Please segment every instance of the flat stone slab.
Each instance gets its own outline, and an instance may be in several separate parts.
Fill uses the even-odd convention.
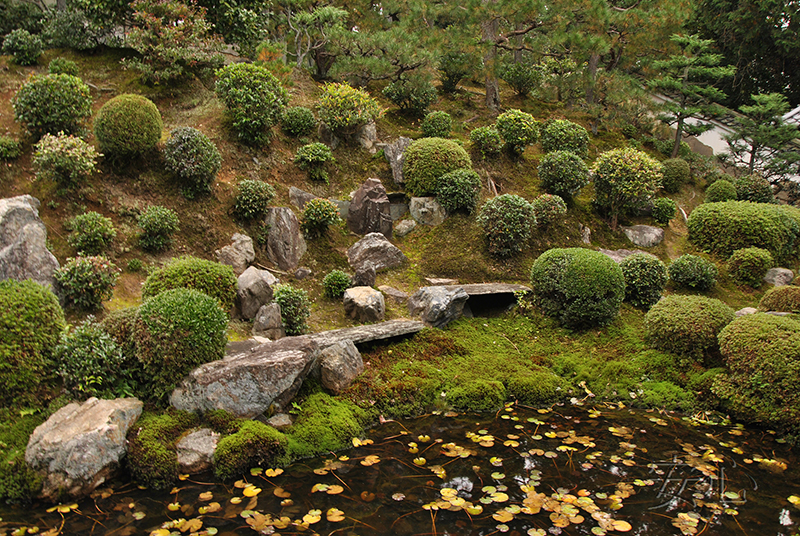
[[[453,290],[457,288],[461,288],[470,296],[479,296],[497,294],[511,294],[517,292],[529,292],[533,289],[527,286],[519,284],[493,283],[481,283],[477,284],[446,285],[447,290]]]
[[[629,256],[638,253],[647,253],[641,250],[631,250],[625,249],[611,250],[599,248],[599,252],[607,256],[616,262],[619,263],[624,259]]]
[[[375,324],[345,328],[307,335],[322,348],[326,347],[338,342],[349,340],[356,344],[385,339],[416,333],[422,330],[425,326],[421,321],[402,319],[396,319]]]
[[[622,227],[623,232],[633,244],[639,247],[652,247],[661,243],[664,238],[664,229],[657,227],[642,225],[636,225],[629,227]]]

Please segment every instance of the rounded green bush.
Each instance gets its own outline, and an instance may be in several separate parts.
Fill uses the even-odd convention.
[[[198,130],[191,127],[181,127],[172,131],[169,139],[166,143],[164,149],[164,156],[167,169],[179,178],[184,187],[183,191],[185,196],[191,199],[196,195],[210,193],[212,185],[222,165],[222,156],[214,143],[204,134]]]
[[[727,265],[728,271],[732,278],[738,283],[748,285],[754,288],[758,288],[762,285],[764,277],[769,269],[774,267],[774,261],[770,252],[765,249],[754,247],[736,250],[729,259]]]
[[[214,471],[217,478],[227,480],[248,474],[251,468],[261,466],[273,466],[279,458],[283,457],[286,450],[287,440],[285,436],[274,428],[259,421],[253,420],[248,420],[241,423],[238,431],[221,439],[214,452]]]
[[[237,185],[238,191],[235,199],[233,211],[238,218],[245,220],[251,220],[257,218],[265,217],[270,201],[275,197],[275,191],[273,187],[264,181],[251,179],[244,179]]]
[[[325,234],[329,226],[336,224],[340,221],[339,211],[337,205],[328,199],[319,198],[315,198],[306,203],[302,213],[300,225],[305,234],[311,237],[317,237]]]
[[[649,308],[659,300],[668,278],[667,267],[662,261],[653,255],[646,253],[636,253],[624,258],[620,263],[620,267],[624,276],[626,285],[625,300],[636,307]]]
[[[22,152],[21,144],[15,139],[4,135],[0,135],[0,160],[12,160],[18,158]]]
[[[787,286],[775,287],[767,291],[761,299],[759,303],[759,309],[765,311],[800,312],[800,286],[789,285]]]
[[[55,136],[46,133],[36,145],[33,157],[33,164],[36,170],[37,177],[53,181],[63,188],[73,187],[87,179],[96,170],[96,158],[99,156],[95,149],[79,137],[60,133]]]
[[[66,74],[78,77],[80,71],[78,66],[74,61],[61,57],[56,57],[51,60],[48,65],[48,74]]]
[[[430,80],[423,76],[415,75],[413,76],[405,77],[386,86],[382,93],[387,99],[401,109],[416,115],[420,115],[424,114],[428,107],[437,101],[438,95],[436,89]]]
[[[463,411],[484,413],[496,411],[501,408],[506,398],[506,390],[503,384],[499,381],[487,380],[476,380],[461,384],[450,389],[447,394],[447,402],[457,411]]]
[[[41,39],[38,35],[32,35],[25,29],[19,28],[6,35],[3,41],[2,50],[3,54],[12,55],[16,63],[23,66],[33,65],[37,63],[39,57],[43,50],[43,43]]]
[[[478,223],[482,226],[488,249],[490,254],[500,257],[506,257],[521,252],[526,245],[536,224],[536,220],[533,208],[529,202],[520,196],[509,194],[504,194],[487,200],[481,208],[477,218]]]
[[[214,298],[218,301],[220,307],[225,311],[232,309],[236,297],[238,281],[231,266],[212,261],[189,256],[185,256],[172,260],[162,267],[150,273],[142,288],[142,298],[146,299],[157,295],[164,291],[179,288],[194,289]]]
[[[662,162],[662,189],[668,193],[676,193],[680,190],[681,186],[689,182],[691,177],[691,170],[689,164],[681,158],[675,158],[666,160]]]
[[[435,112],[428,113],[422,121],[421,128],[424,137],[433,137],[448,138],[452,127],[452,118],[447,112],[441,111],[433,111]]]
[[[32,400],[36,395],[36,388],[49,376],[52,369],[52,353],[65,326],[64,315],[56,297],[48,288],[29,280],[20,282],[12,279],[0,281],[0,378],[3,388],[0,398],[3,407],[7,407],[18,399],[28,398]]]
[[[66,263],[54,272],[58,292],[62,297],[66,305],[82,310],[96,310],[102,308],[102,302],[111,299],[114,287],[119,276],[119,269],[104,256],[80,256],[68,259]]]
[[[652,198],[661,184],[661,166],[658,162],[642,151],[624,148],[608,150],[598,157],[592,170],[595,190],[595,206],[608,214],[612,223],[612,229],[616,229],[618,217],[626,211],[640,208]]]
[[[538,173],[542,188],[548,193],[559,196],[566,200],[570,199],[589,183],[590,177],[590,171],[585,161],[573,152],[556,150],[543,156],[538,169]]]
[[[285,109],[281,117],[281,129],[288,135],[294,137],[299,137],[306,136],[312,133],[316,127],[317,123],[313,113],[309,108],[300,106],[290,107]]]
[[[438,201],[448,212],[453,213],[461,211],[471,214],[477,206],[479,199],[482,181],[479,176],[475,171],[468,169],[458,169],[442,175],[438,180],[435,193]]]
[[[522,153],[527,146],[536,142],[538,135],[538,125],[532,115],[517,109],[512,109],[501,114],[497,117],[495,125],[498,132],[511,152],[518,155]]]
[[[615,319],[625,296],[625,280],[621,269],[617,263],[601,253],[583,248],[550,249],[537,258],[531,270],[531,281],[535,303],[540,307],[546,315],[554,317],[563,326],[574,329],[581,329],[608,324]]]
[[[161,251],[168,248],[172,242],[172,235],[179,231],[179,219],[176,212],[162,206],[155,205],[149,207],[139,216],[138,221],[141,231],[139,238],[139,244],[143,249],[151,251]]]
[[[668,224],[671,219],[674,218],[677,212],[677,205],[675,201],[669,198],[658,198],[653,203],[652,215],[654,220],[658,223],[663,225]]]
[[[38,138],[47,133],[55,135],[59,133],[74,134],[79,132],[85,119],[92,115],[92,100],[89,88],[79,77],[63,74],[37,76],[31,75],[15,95],[12,101],[15,120],[23,125],[32,136]]]
[[[281,316],[287,335],[299,335],[304,333],[309,328],[306,322],[310,314],[310,303],[306,291],[291,286],[287,284],[280,284],[274,289],[273,300],[281,307]]]
[[[496,128],[493,126],[486,126],[473,129],[470,133],[470,141],[473,147],[477,149],[483,158],[499,155],[501,153],[503,145],[503,140]]]
[[[673,261],[669,266],[668,270],[669,278],[679,287],[702,291],[710,290],[716,283],[718,272],[717,268],[712,262],[697,256],[685,254]]]
[[[163,124],[160,112],[154,103],[145,97],[134,94],[122,94],[111,99],[102,106],[94,120],[94,132],[103,153],[124,156],[129,156],[143,153],[154,147],[161,137]]]
[[[352,281],[349,275],[340,270],[331,270],[323,279],[323,288],[325,296],[332,299],[341,299],[345,291],[352,286]]]
[[[740,176],[734,179],[733,184],[736,190],[738,201],[750,201],[756,203],[775,203],[775,200],[771,184],[764,177],[754,174],[750,174]]]
[[[735,318],[734,311],[720,300],[697,295],[670,295],[659,300],[645,315],[645,339],[648,345],[653,348],[695,358],[699,358],[718,347],[717,337],[721,330]]]
[[[315,142],[302,146],[297,152],[293,161],[300,169],[308,171],[310,180],[328,183],[328,175],[324,167],[327,162],[334,160],[331,149],[326,144]]]
[[[91,211],[77,216],[68,221],[67,227],[71,231],[67,238],[68,243],[80,254],[89,255],[98,255],[107,251],[110,247],[117,234],[111,219],[107,218],[96,212]]]
[[[567,213],[567,208],[563,199],[557,195],[547,194],[543,194],[531,201],[537,224],[542,227],[546,227]]]
[[[382,111],[378,102],[363,90],[354,88],[347,84],[333,83],[325,86],[317,104],[320,120],[332,130],[346,136],[353,134],[362,126],[380,117]]]
[[[582,126],[567,120],[549,120],[544,123],[540,130],[539,135],[542,148],[545,153],[549,153],[555,151],[566,151],[571,152],[581,157],[588,157],[589,138],[587,130]]]
[[[735,186],[730,180],[720,179],[714,182],[707,187],[705,193],[705,203],[712,203],[723,202],[737,199],[737,194]]]
[[[432,137],[434,138],[422,138],[411,143],[406,150],[403,168],[403,174],[407,191],[412,195],[417,197],[434,195],[439,177],[458,169],[471,169],[472,165],[471,159],[463,147],[454,141],[442,138]]]

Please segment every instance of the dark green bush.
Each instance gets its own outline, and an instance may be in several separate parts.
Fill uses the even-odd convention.
[[[503,145],[503,140],[496,128],[493,126],[486,126],[476,128],[470,132],[470,141],[473,147],[477,149],[483,158],[495,156],[501,153]]]
[[[567,213],[567,208],[563,199],[557,195],[547,194],[543,194],[531,201],[537,224],[541,227],[546,227]]]
[[[15,120],[22,124],[29,133],[37,139],[46,133],[55,134],[62,132],[72,135],[81,131],[83,121],[92,115],[92,101],[89,88],[79,77],[63,74],[38,76],[31,75],[15,95],[12,101]]]
[[[520,62],[512,62],[501,65],[498,71],[499,78],[506,82],[515,92],[518,96],[527,96],[541,85],[543,77],[542,70],[536,65],[529,61],[522,61]]]
[[[163,124],[160,112],[154,103],[141,95],[129,94],[123,94],[115,97],[106,102],[98,112],[94,120],[94,132],[103,153],[124,156],[130,156],[143,153],[154,147],[161,137]]]
[[[728,271],[732,278],[738,283],[748,285],[754,288],[758,288],[762,285],[764,276],[768,270],[774,266],[774,261],[770,252],[765,249],[754,247],[736,250],[729,259],[727,265]]]
[[[684,184],[688,183],[691,177],[691,170],[689,164],[681,158],[675,158],[666,160],[662,162],[662,189],[668,193],[677,193]]]
[[[325,296],[332,299],[341,299],[346,290],[351,287],[352,283],[350,276],[341,270],[331,270],[323,279],[323,288]]]
[[[36,171],[37,177],[55,182],[63,188],[69,188],[77,185],[87,179],[96,170],[96,159],[99,155],[94,148],[79,137],[60,133],[55,136],[46,133],[36,144],[32,162]]]
[[[142,288],[142,298],[146,299],[157,295],[164,291],[179,288],[193,289],[201,292],[216,299],[222,310],[227,311],[233,308],[237,290],[237,279],[231,266],[212,261],[189,256],[185,256],[172,260],[162,267],[150,273]]]
[[[172,242],[172,235],[179,231],[179,219],[177,213],[172,210],[158,205],[154,205],[147,208],[138,218],[138,223],[141,229],[139,236],[139,244],[143,249],[151,251],[160,251],[168,248]]]
[[[438,97],[437,92],[431,81],[424,76],[412,75],[393,82],[386,86],[383,91],[383,95],[391,102],[401,109],[416,115],[422,115],[431,104],[435,103]]]
[[[266,182],[259,180],[245,179],[238,183],[238,191],[236,196],[233,210],[235,215],[242,220],[250,220],[265,217],[270,201],[274,198],[275,194],[274,188]]]
[[[538,125],[532,115],[517,109],[512,109],[501,114],[497,117],[495,125],[498,132],[503,139],[507,148],[514,154],[518,155],[522,153],[528,145],[535,143],[538,137]]]
[[[276,464],[276,460],[284,456],[287,444],[286,436],[274,428],[259,421],[249,420],[241,423],[238,431],[221,439],[214,452],[214,469],[216,477],[225,480],[240,477],[254,467],[261,466],[271,466]]]
[[[506,398],[506,390],[503,384],[498,381],[493,381],[475,380],[452,387],[447,393],[447,401],[456,411],[481,412],[493,412],[501,408]]]
[[[295,137],[307,136],[313,132],[317,125],[313,112],[308,108],[300,106],[285,108],[281,118],[281,129],[288,135]]]
[[[533,406],[543,405],[552,403],[563,397],[566,385],[564,381],[558,376],[548,371],[542,370],[540,371],[533,371],[529,374],[524,376],[516,376],[509,378],[506,382],[506,389],[508,398],[516,401],[522,404]]]
[[[737,200],[742,201],[750,201],[756,203],[775,203],[775,200],[771,184],[764,177],[754,174],[738,176],[732,181],[737,193]]]
[[[39,494],[42,489],[43,477],[25,462],[25,453],[30,435],[34,432],[35,428],[44,422],[44,416],[40,414],[28,415],[14,419],[5,419],[0,428],[0,442],[3,446],[0,456],[0,499],[8,504],[19,503],[27,504]]]
[[[671,198],[658,198],[653,203],[652,215],[654,220],[658,223],[663,225],[668,224],[671,219],[674,218],[677,212],[677,204]]]
[[[659,259],[653,255],[646,253],[636,253],[623,259],[620,263],[620,267],[624,276],[626,285],[625,300],[636,307],[649,308],[659,300],[668,278],[666,265]]]
[[[768,290],[761,299],[759,303],[759,309],[766,311],[800,312],[800,286],[790,285],[786,286],[776,287]]]
[[[127,467],[134,479],[141,484],[154,489],[165,489],[174,485],[178,478],[178,469],[176,445],[181,435],[198,424],[197,416],[188,412],[171,410],[167,413],[157,414],[145,412],[129,430],[127,440]]]
[[[403,168],[403,174],[407,191],[414,196],[427,196],[434,195],[439,178],[449,172],[464,168],[469,170],[472,166],[471,159],[464,149],[456,142],[448,139],[435,138],[422,138],[411,143],[406,150]]]
[[[22,150],[21,145],[18,141],[10,137],[4,135],[0,135],[0,160],[12,160],[18,158],[21,154]]]
[[[89,50],[97,47],[107,34],[106,30],[89,20],[85,12],[69,7],[65,11],[58,10],[51,12],[42,34],[45,41],[49,48],[68,48],[76,50]],[[77,73],[66,73],[71,74],[77,75]]]
[[[452,93],[456,91],[458,82],[472,72],[475,59],[471,54],[465,52],[453,51],[449,51],[439,57],[438,68],[442,85],[442,91],[446,93]]]
[[[310,314],[310,303],[306,291],[291,286],[287,284],[280,284],[274,289],[273,300],[281,307],[281,316],[285,329],[287,335],[299,335],[304,333],[309,328],[306,322]]]
[[[87,255],[98,255],[107,252],[116,236],[116,230],[111,220],[96,212],[90,211],[70,219],[66,227],[71,231],[67,238],[68,243],[80,254]]]
[[[718,179],[707,187],[705,193],[705,203],[712,203],[723,202],[737,199],[737,193],[735,187],[731,181],[723,179]]]
[[[520,196],[509,194],[504,194],[487,200],[481,208],[477,218],[478,223],[482,226],[489,253],[496,256],[505,257],[521,252],[530,238],[532,230],[536,225],[536,220],[533,208],[530,203]]]
[[[583,248],[550,249],[537,258],[531,270],[531,280],[535,303],[549,316],[556,318],[563,326],[575,329],[581,329],[608,324],[617,316],[625,295],[625,280],[621,269],[617,263],[601,253]]]
[[[482,181],[479,176],[475,171],[468,169],[458,169],[445,174],[440,177],[437,182],[436,193],[437,200],[448,212],[453,213],[461,211],[471,214],[475,209],[479,200]]]
[[[364,90],[353,88],[347,84],[334,83],[326,85],[317,105],[320,120],[324,123],[333,131],[342,135],[347,136],[354,134],[360,127],[380,117],[382,111],[377,101]]]
[[[317,237],[325,234],[329,226],[337,224],[340,220],[339,212],[337,205],[328,199],[319,198],[315,198],[306,203],[302,213],[300,225],[305,234],[310,237]]]
[[[673,261],[668,267],[669,278],[679,287],[702,291],[707,291],[714,287],[718,273],[716,266],[711,262],[701,257],[685,254]]]
[[[0,36],[4,36],[19,28],[25,29],[31,33],[37,33],[41,31],[46,17],[41,6],[27,2],[15,0],[3,0],[0,4]]]
[[[39,57],[43,50],[43,44],[41,38],[37,35],[31,35],[27,30],[19,28],[13,31],[5,36],[2,47],[3,54],[12,55],[16,63],[23,66],[33,65],[37,63]]]
[[[560,151],[556,150],[543,156],[538,169],[538,173],[542,188],[547,192],[561,197],[566,200],[570,199],[589,183],[590,171],[584,160],[571,151]]]
[[[689,357],[698,358],[717,348],[717,337],[721,330],[734,319],[735,315],[732,309],[719,300],[702,296],[690,295],[670,295],[659,300],[645,315],[645,340],[650,347]]]
[[[567,120],[548,120],[542,126],[539,133],[540,141],[544,152],[549,153],[555,151],[568,151],[584,158],[588,156],[589,137],[586,129],[580,125]]]
[[[325,169],[325,163],[335,160],[331,150],[326,144],[315,142],[302,146],[297,152],[294,159],[294,163],[302,170],[308,171],[309,177],[312,181],[318,181],[328,183],[328,175]]]
[[[68,259],[66,263],[54,272],[57,290],[64,300],[65,304],[80,310],[92,311],[102,308],[102,302],[111,299],[114,287],[119,276],[119,269],[104,256],[80,256]]]
[[[48,74],[65,74],[75,76],[79,76],[79,70],[78,66],[74,61],[61,57],[56,57],[51,60],[48,65]]]
[[[44,286],[29,280],[21,282],[11,279],[0,281],[0,378],[3,388],[0,398],[4,407],[19,399],[27,397],[32,400],[40,383],[50,376],[52,368],[52,353],[65,326],[64,314],[54,294]]]
[[[210,193],[212,185],[222,165],[222,157],[215,144],[204,134],[198,130],[191,127],[181,127],[172,131],[169,139],[166,143],[164,149],[164,156],[167,169],[178,177],[183,185],[183,194],[190,199],[196,195]]]
[[[432,137],[449,138],[452,126],[452,118],[447,112],[441,111],[433,111],[435,112],[428,113],[422,121],[421,128],[424,137]]]

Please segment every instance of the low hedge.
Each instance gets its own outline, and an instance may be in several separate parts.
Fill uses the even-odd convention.
[[[705,354],[718,349],[717,337],[721,330],[735,318],[734,311],[720,300],[697,295],[671,295],[663,298],[651,308],[645,316],[645,340],[652,348],[698,359]]]
[[[179,288],[193,289],[201,292],[216,299],[223,310],[228,311],[233,307],[236,296],[238,282],[231,266],[212,261],[189,256],[185,256],[172,260],[164,266],[152,272],[147,278],[142,289],[142,298],[146,299],[157,295],[167,290]]]

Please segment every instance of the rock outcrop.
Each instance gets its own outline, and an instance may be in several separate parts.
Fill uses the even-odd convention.
[[[794,278],[794,274],[792,270],[784,268],[773,268],[768,270],[764,277],[765,282],[774,286],[785,286],[790,284]]]
[[[232,244],[215,251],[218,262],[232,266],[234,273],[239,277],[255,259],[255,253],[252,239],[245,235],[236,232],[232,237]]]
[[[344,293],[343,299],[345,314],[351,318],[360,322],[378,322],[383,320],[385,313],[385,303],[382,293],[370,287],[362,286],[348,288]]]
[[[371,178],[366,180],[355,193],[348,209],[347,222],[348,228],[353,232],[360,235],[372,233],[382,233],[387,239],[392,237],[392,222],[390,202],[383,185],[379,179]]]
[[[268,211],[265,223],[269,228],[267,243],[267,256],[280,270],[293,271],[299,264],[300,260],[307,250],[307,246],[300,229],[299,221],[293,211],[287,207],[272,207]]]
[[[352,341],[347,340],[338,342],[324,349],[320,354],[320,373],[322,386],[334,393],[338,394],[348,388],[360,373],[364,372],[364,364],[360,353]]]
[[[407,148],[413,140],[402,136],[397,140],[384,146],[384,154],[391,168],[394,182],[398,185],[404,185],[403,170],[403,166],[405,158],[405,152]]]
[[[250,320],[255,317],[261,307],[272,301],[273,291],[273,287],[279,282],[277,278],[267,270],[262,270],[252,266],[244,271],[238,278],[237,305],[237,310],[241,318]]]
[[[442,286],[421,287],[409,300],[408,305],[410,315],[414,318],[418,318],[428,326],[440,328],[461,316],[469,296],[461,287],[449,289]]]
[[[410,199],[409,207],[409,211],[413,219],[420,224],[432,226],[437,226],[444,222],[447,216],[447,212],[434,197],[414,197]]]
[[[276,303],[271,303],[262,306],[259,310],[255,317],[252,331],[252,335],[276,340],[285,337],[285,328],[282,321],[280,306]]]
[[[664,229],[658,227],[643,225],[636,225],[631,227],[622,227],[623,232],[633,244],[639,247],[652,247],[661,243],[664,238]]]
[[[59,267],[58,259],[46,248],[47,233],[45,225],[39,217],[38,210],[40,204],[39,200],[29,195],[25,195],[0,200],[0,280],[13,279],[21,281],[29,279],[52,288],[55,282],[53,274]]]
[[[191,474],[197,474],[211,469],[213,465],[213,457],[215,450],[220,438],[220,435],[206,428],[190,432],[176,444],[178,468],[180,473]]]
[[[401,250],[392,244],[380,233],[370,233],[350,247],[347,251],[347,255],[350,266],[355,270],[359,270],[361,266],[368,262],[372,263],[376,271],[400,266],[408,260]]]

